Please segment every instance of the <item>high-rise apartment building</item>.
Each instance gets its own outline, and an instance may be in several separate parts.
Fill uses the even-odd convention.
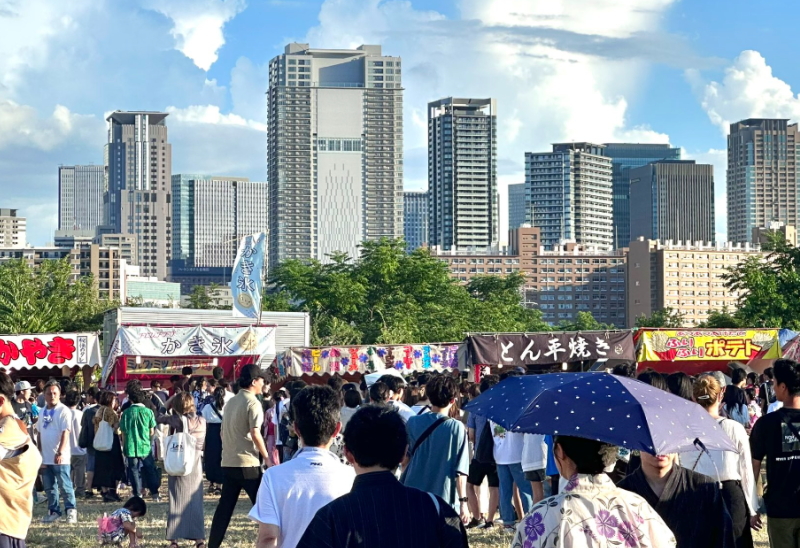
[[[172,189],[173,225],[175,229],[172,248],[173,264],[179,269],[187,267],[231,268],[234,262],[240,239],[246,235],[268,231],[268,188],[265,182],[251,182],[246,178],[175,174],[172,178]]]
[[[268,157],[269,209],[269,262],[272,267],[288,259],[325,259],[328,254],[341,251],[357,257],[360,242],[385,237],[403,237],[403,171],[401,58],[383,55],[380,45],[363,45],[354,50],[311,49],[308,44],[293,43],[286,46],[285,53],[272,59],[269,66],[268,106],[269,110]]]
[[[626,305],[625,296],[626,274],[626,254],[624,250],[610,251],[589,250],[582,246],[572,243],[552,249],[541,247],[540,228],[522,227],[509,230],[509,248],[487,252],[452,251],[448,252],[434,250],[440,260],[447,262],[451,277],[463,283],[467,283],[476,276],[505,276],[517,273],[525,276],[524,301],[526,306],[540,309],[544,320],[552,324],[575,321],[579,312],[589,312],[600,322],[622,327],[626,325]]]
[[[800,152],[800,134],[797,124],[789,124],[787,119],[748,119],[731,124],[728,140],[727,198],[728,239],[734,242],[752,242],[753,228],[768,226],[772,222],[780,222],[786,225],[800,226],[800,177],[797,156]]]
[[[416,249],[427,245],[428,241],[428,218],[429,212],[428,197],[428,193],[423,191],[404,191],[404,237],[406,244],[406,250],[410,252]]]
[[[497,245],[499,223],[497,181],[497,115],[496,100],[448,97],[428,104],[429,244],[445,250],[479,249]]]
[[[771,245],[773,238],[778,237],[793,247],[798,247],[797,228],[794,226],[788,225],[778,222],[771,222],[767,227],[758,227],[753,229],[752,238],[752,243],[757,244],[763,247]]]
[[[599,250],[613,249],[612,194],[612,160],[604,155],[604,145],[588,143],[554,144],[552,152],[526,153],[525,158],[526,180],[526,222],[541,229],[542,246],[553,248],[565,242],[572,242]]]
[[[59,207],[58,230],[85,230],[94,231],[97,226],[103,223],[104,166],[86,165],[76,165],[74,166],[60,166],[58,171],[59,193]]]
[[[629,169],[630,193],[630,202],[639,206],[630,210],[630,236],[635,239],[642,237],[646,239],[697,241],[715,241],[714,188],[713,165],[696,164],[694,160],[681,161],[657,161],[642,167]]]
[[[694,326],[707,320],[710,313],[725,308],[735,312],[739,294],[726,288],[724,276],[728,271],[750,257],[764,255],[757,246],[746,244],[658,241],[640,238],[629,243],[627,279],[627,316],[628,327],[633,327],[637,317],[650,316],[654,312],[666,308],[672,308],[685,316],[685,327]]]
[[[511,230],[518,228],[527,222],[526,219],[525,194],[525,183],[508,184],[508,228]]]
[[[626,247],[630,241],[637,237],[629,233],[631,206],[629,170],[633,168],[644,166],[651,162],[662,160],[681,160],[681,149],[672,147],[668,144],[626,143],[606,143],[602,153],[612,160],[613,219],[614,241],[615,249]]]
[[[18,209],[0,208],[0,247],[9,248],[21,248],[26,246],[26,218],[18,216]]]
[[[105,162],[106,192],[104,198],[104,225],[109,225],[114,233],[135,235],[137,239],[137,254],[142,275],[165,280],[171,255],[172,211],[170,200],[171,174],[171,146],[167,139],[166,113],[137,111],[132,112],[114,111],[108,118],[108,141],[105,147]]]

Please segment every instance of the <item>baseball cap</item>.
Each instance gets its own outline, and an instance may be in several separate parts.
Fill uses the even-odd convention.
[[[240,379],[248,381],[250,380],[254,380],[258,378],[263,378],[266,382],[267,376],[266,371],[262,370],[259,366],[253,363],[251,363],[246,365],[241,369],[240,374]]]
[[[31,389],[31,384],[27,381],[20,381],[15,384],[14,389],[15,392],[18,392]]]

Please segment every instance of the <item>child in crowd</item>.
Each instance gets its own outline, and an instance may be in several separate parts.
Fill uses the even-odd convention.
[[[752,428],[756,421],[762,416],[761,406],[756,395],[757,388],[745,388],[745,394],[748,402],[749,422],[749,426],[748,430]]]
[[[135,518],[143,517],[146,513],[146,503],[142,498],[134,496],[129,499],[122,508],[115,511],[110,515],[105,515],[98,519],[98,538],[100,543],[104,545],[121,545],[122,541],[127,537],[129,538],[129,546],[132,548],[138,546],[138,540],[142,539],[142,534],[137,528]]]

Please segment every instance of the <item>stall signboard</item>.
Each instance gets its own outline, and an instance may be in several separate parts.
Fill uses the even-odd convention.
[[[92,333],[57,333],[53,334],[0,335],[0,366],[14,370],[56,367],[94,366],[100,365],[100,353],[97,334]]]
[[[714,361],[719,360],[730,361],[737,360],[746,362],[760,353],[761,359],[774,359],[782,357],[778,329],[750,329],[690,330],[654,330],[641,332],[638,343],[638,352],[637,361],[644,362]]]
[[[292,348],[290,364],[286,373],[295,376],[299,376],[307,374],[318,375],[340,373],[368,373],[393,368],[401,371],[446,370],[458,369],[459,365],[458,352],[460,344],[455,343],[367,346],[341,346],[302,348]]]
[[[635,356],[633,337],[631,331],[581,332],[549,333],[522,334],[524,333],[470,335],[467,339],[470,353],[470,363],[484,365],[498,365],[517,366],[538,365],[542,366],[570,362],[590,361],[599,359],[634,360]]]
[[[161,358],[139,357],[137,362],[137,357],[126,356],[126,371],[128,375],[145,375],[164,376],[181,375],[183,367],[192,367],[194,376],[212,376],[213,369],[215,366],[212,360],[199,360],[176,358]]]

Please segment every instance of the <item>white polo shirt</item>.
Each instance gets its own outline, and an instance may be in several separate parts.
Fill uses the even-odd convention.
[[[260,523],[276,525],[281,529],[277,544],[278,548],[295,548],[306,529],[318,510],[333,500],[350,492],[356,474],[353,468],[341,463],[335,455],[327,450],[316,448],[302,448],[291,461],[268,468],[264,473],[255,504],[249,514],[249,518]]]

